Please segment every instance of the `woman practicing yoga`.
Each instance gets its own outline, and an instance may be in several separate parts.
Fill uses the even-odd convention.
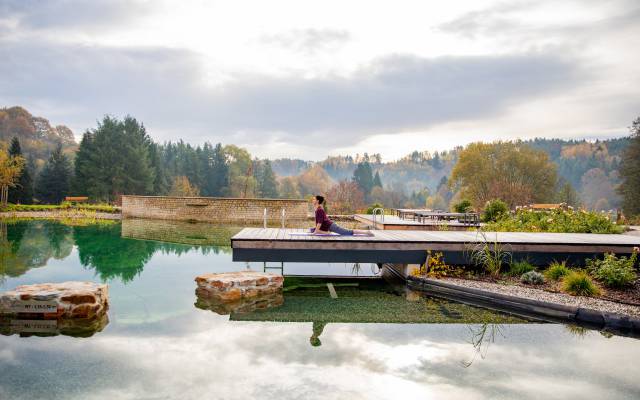
[[[373,236],[373,232],[366,230],[352,230],[341,227],[330,219],[327,215],[323,207],[325,201],[324,197],[320,195],[316,195],[313,199],[313,205],[315,209],[315,220],[316,224],[315,228],[311,228],[312,233],[320,235],[332,232],[342,235],[360,235]]]

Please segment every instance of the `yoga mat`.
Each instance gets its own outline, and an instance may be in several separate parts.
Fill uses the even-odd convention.
[[[336,233],[321,234],[307,233],[303,232],[299,232],[297,233],[289,233],[289,235],[294,236],[351,236],[366,237],[370,237],[370,235],[359,234],[349,235],[340,235]]]

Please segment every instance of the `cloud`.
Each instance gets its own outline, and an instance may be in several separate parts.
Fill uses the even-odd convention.
[[[113,28],[132,21],[142,14],[150,12],[152,8],[151,2],[143,3],[138,1],[116,0],[97,0],[87,1],[77,0],[55,1],[20,0],[4,0],[0,5],[0,19],[14,19],[18,21],[17,30],[44,30],[51,29],[72,30],[80,28],[84,30],[91,30]]]
[[[325,153],[333,147],[352,145],[372,134],[422,129],[443,122],[487,117],[503,113],[513,105],[575,86],[587,77],[574,60],[553,53],[533,53],[517,55],[426,58],[409,55],[392,55],[376,59],[347,76],[331,75],[310,79],[299,76],[274,77],[255,73],[236,72],[223,84],[216,86],[207,85],[202,78],[208,72],[197,53],[179,49],[155,48],[120,48],[49,43],[4,44],[0,48],[0,101],[6,105],[19,104],[26,106],[49,104],[61,109],[76,110],[65,116],[75,129],[92,127],[103,114],[125,115],[130,114],[142,120],[150,129],[151,134],[162,139],[171,139],[172,135],[199,140],[207,139],[242,144],[284,142],[316,148]]]
[[[350,36],[349,32],[345,30],[323,29],[300,29],[273,35],[264,35],[260,38],[260,42],[267,44],[274,44],[303,54],[310,55],[324,51],[335,50],[350,40]]]

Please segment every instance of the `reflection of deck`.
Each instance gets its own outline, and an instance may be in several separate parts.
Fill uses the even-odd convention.
[[[324,323],[516,323],[523,323],[527,321],[518,317],[439,299],[425,298],[414,292],[411,301],[402,296],[372,288],[336,287],[337,298],[331,298],[326,287],[315,289],[298,289],[284,295],[284,303],[280,306],[247,313],[232,313],[229,319],[237,321],[315,322]]]
[[[425,219],[421,221],[410,219],[404,219],[394,215],[385,215],[383,220],[379,214],[374,222],[373,215],[367,214],[357,214],[353,217],[359,222],[379,230],[414,230],[437,231],[447,230],[460,231],[465,231],[471,229],[475,229],[478,225],[476,224],[462,223],[456,220],[446,221],[440,221],[436,219]]]
[[[519,258],[527,258],[532,262],[547,261],[554,259],[584,262],[584,258],[608,252],[614,252],[618,254],[630,254],[634,246],[640,246],[640,237],[629,235],[507,232],[488,232],[483,234],[466,231],[374,231],[374,237],[360,236],[299,236],[291,234],[305,232],[301,229],[245,228],[231,239],[234,261],[326,262],[412,263],[424,263],[427,250],[442,251],[445,255],[445,260],[452,264],[463,264],[468,262],[469,251],[475,244],[486,242],[491,243],[496,242]]]

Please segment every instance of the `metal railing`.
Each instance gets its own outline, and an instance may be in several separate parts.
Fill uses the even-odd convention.
[[[286,225],[285,220],[286,222],[286,212],[285,208],[281,208],[281,227],[284,229]],[[263,228],[266,229],[268,225],[267,222],[267,218],[268,212],[267,208],[264,208],[263,215]]]
[[[384,209],[380,207],[376,207],[378,208],[374,208],[372,212],[373,222],[373,227],[374,229],[378,229],[377,226],[377,216],[379,211],[381,217],[381,221],[384,225]]]

